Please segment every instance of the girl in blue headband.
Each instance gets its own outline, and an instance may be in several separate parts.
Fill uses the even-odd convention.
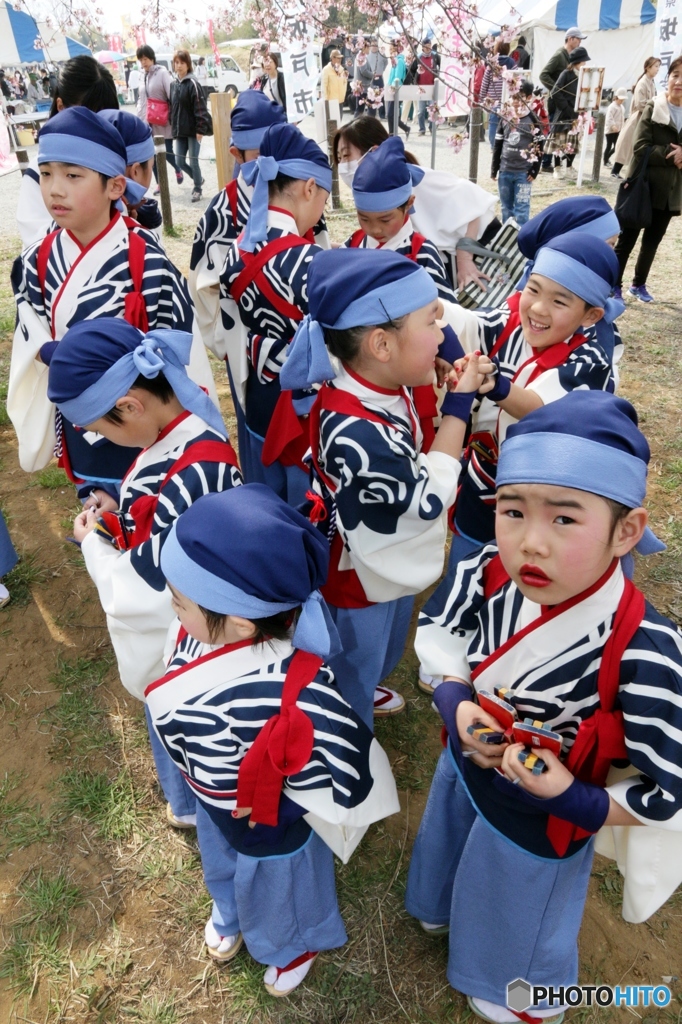
[[[121,136],[126,147],[126,177],[148,191],[152,181],[155,152],[154,140],[150,126],[135,115],[123,110],[101,111],[99,116],[105,119],[115,127]],[[161,226],[162,218],[157,201],[152,198],[144,198],[136,203],[126,203],[127,212],[143,227],[153,230]]]
[[[314,482],[312,515],[327,528],[331,542],[331,567],[324,593],[341,636],[343,652],[331,661],[344,696],[371,727],[373,715],[396,714],[406,703],[395,691],[379,685],[397,665],[404,648],[415,594],[429,586],[442,573],[448,510],[457,492],[463,436],[475,394],[493,363],[474,355],[458,385],[443,398],[441,426],[428,454],[422,451],[423,436],[413,399],[413,389],[434,384],[434,362],[443,345],[443,334],[436,320],[438,297],[435,282],[424,269],[399,254],[381,250],[341,248],[315,256],[308,279],[309,314],[299,328],[280,379],[286,389],[323,383],[310,415],[310,440]],[[454,361],[459,347],[453,336],[447,361]]]
[[[230,373],[245,414],[245,428],[240,442],[240,456],[246,482],[264,482],[295,507],[304,500],[309,478],[302,459],[308,447],[308,414],[315,396],[311,391],[284,395],[279,388],[279,372],[297,325],[308,312],[307,277],[312,257],[322,249],[311,241],[309,233],[322,217],[331,186],[331,171],[327,157],[317,143],[307,138],[293,124],[276,124],[265,130],[258,159],[244,172],[246,181],[254,188],[247,226],[228,253],[221,274],[221,314],[225,331],[238,331],[239,321],[247,331],[247,348],[230,355]]]
[[[508,1000],[507,985],[520,978],[534,986],[570,986],[578,983],[578,939],[597,834],[598,851],[615,857],[625,877],[623,916],[631,922],[643,922],[666,901],[682,880],[682,635],[676,625],[658,613],[623,573],[620,560],[636,547],[645,554],[663,548],[648,528],[644,505],[649,448],[632,405],[605,392],[574,391],[560,402],[541,407],[510,428],[501,449],[497,478],[496,540],[460,562],[425,605],[417,628],[416,649],[429,671],[447,677],[433,696],[450,736],[436,770],[409,871],[405,906],[430,934],[450,931],[447,977],[479,1018],[500,1024],[562,1018],[564,1006]]]
[[[385,753],[341,695],[326,661],[338,648],[338,636],[319,589],[328,574],[328,541],[308,520],[263,485],[255,484],[203,498],[178,520],[160,558],[181,628],[165,675],[146,689],[146,700],[157,733],[197,798],[197,835],[206,883],[214,902],[204,933],[209,955],[220,961],[232,960],[244,942],[253,959],[267,966],[263,982],[270,996],[285,997],[303,981],[320,951],[344,946],[347,938],[336,900],[332,850],[346,863],[368,825],[400,810],[395,785]]]
[[[410,215],[414,198],[414,187],[420,183],[424,175],[423,169],[407,162],[403,142],[398,137],[390,137],[377,148],[366,154],[354,176],[352,189],[360,228],[343,245],[353,248],[384,249],[400,253],[423,267],[434,280],[440,298],[448,303],[457,301],[437,247],[414,229]],[[422,450],[427,453],[435,436],[434,419],[437,415],[436,395],[432,386],[428,385],[413,392],[424,437]],[[442,370],[446,372],[452,367],[446,366]]]
[[[446,319],[453,325],[466,349],[477,348],[489,355],[496,367],[493,389],[480,396],[480,404],[474,408],[473,427],[468,443],[467,463],[453,518],[454,535],[448,562],[451,572],[459,559],[493,537],[497,453],[510,425],[541,405],[556,401],[575,389],[614,390],[612,322],[624,311],[624,305],[609,297],[617,277],[617,262],[613,249],[595,236],[575,231],[552,240],[539,251],[527,284],[519,295],[516,315],[505,317],[497,311],[471,311],[449,306],[445,311]],[[421,669],[419,687],[430,694],[438,682]]]
[[[118,444],[128,452],[131,465],[122,482],[117,511],[90,508],[79,514],[74,524],[74,538],[81,546],[87,569],[99,593],[123,685],[135,698],[142,700],[145,686],[162,674],[164,651],[173,612],[158,558],[174,521],[201,496],[240,485],[241,475],[220,414],[209,396],[186,375],[193,337],[185,332],[158,330],[145,335],[121,319],[101,318],[74,324],[57,347],[49,369],[49,396],[66,420],[86,430],[90,436]],[[150,733],[157,770],[167,803],[167,818],[176,828],[193,825],[194,798],[154,735]]]
[[[124,177],[129,161],[125,142],[112,122],[78,105],[53,116],[40,131],[38,160],[44,197],[58,228],[39,242],[27,248],[18,259],[12,276],[17,312],[8,393],[8,412],[17,433],[20,466],[30,473],[44,467],[51,459],[58,441],[59,460],[87,506],[117,508],[118,488],[135,454],[127,447],[88,437],[57,413],[47,394],[48,364],[64,333],[77,322],[102,317],[121,317],[142,331],[168,327],[192,332],[194,315],[184,278],[169,260],[155,236],[141,228],[137,222],[121,215],[114,203],[123,196],[135,203],[144,197],[144,187]],[[208,390],[217,406],[217,397],[205,349],[198,336],[193,344],[189,374]]]

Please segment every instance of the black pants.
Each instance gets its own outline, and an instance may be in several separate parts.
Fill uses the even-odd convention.
[[[619,133],[617,132],[612,132],[605,135],[606,144],[603,156],[603,160],[605,165],[607,164],[616,147]]]
[[[166,161],[175,169],[176,175],[178,170],[177,168],[176,161],[173,149],[173,139],[170,138],[165,139],[166,157]],[[155,156],[153,167],[154,178],[158,183],[158,177],[156,160]]]
[[[669,209],[661,210],[653,208],[651,225],[643,231],[642,242],[636,264],[633,279],[633,286],[645,285],[659,245],[666,232],[670,220],[673,214]],[[641,229],[622,229],[614,249],[620,263],[620,271],[618,284],[621,285],[627,263],[635,246]]]
[[[386,112],[387,124],[389,135],[394,135],[395,102],[391,100],[386,102]],[[410,131],[409,125],[402,121],[400,117],[400,109],[398,112],[398,127],[404,132],[409,133]]]

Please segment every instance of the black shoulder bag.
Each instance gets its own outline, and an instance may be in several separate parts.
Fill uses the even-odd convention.
[[[640,229],[649,227],[652,222],[652,205],[650,188],[647,171],[652,147],[648,147],[636,168],[635,173],[620,184],[614,209],[622,229]]]

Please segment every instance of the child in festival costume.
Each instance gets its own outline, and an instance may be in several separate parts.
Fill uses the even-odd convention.
[[[160,553],[175,520],[202,495],[238,486],[242,478],[220,414],[207,394],[186,376],[193,336],[184,332],[158,329],[145,335],[122,319],[103,318],[75,323],[60,342],[50,364],[48,394],[65,418],[128,449],[142,449],[122,482],[118,512],[88,508],[75,519],[74,538],[81,543],[86,566],[98,590],[107,621],[123,685],[138,699],[143,699],[144,687],[164,672],[163,656],[168,630],[174,616],[159,563]],[[172,824],[187,824],[194,811],[194,798],[152,734],[152,745],[162,786],[168,802],[167,812]]]
[[[398,252],[420,264],[434,279],[441,299],[456,302],[456,298],[439,253],[435,245],[414,229],[410,217],[415,188],[425,176],[423,168],[407,162],[403,142],[394,135],[364,156],[353,178],[352,190],[360,229],[348,238],[343,245],[355,248],[383,248]]]
[[[148,191],[152,180],[155,149],[151,127],[134,114],[123,110],[108,110],[101,112],[99,116],[105,119],[115,127],[125,143],[127,164],[125,172],[126,177],[134,181]],[[162,218],[158,203],[153,198],[144,198],[141,202],[119,212],[126,212],[144,228],[154,230],[161,226]]]
[[[343,244],[352,248],[384,249],[398,252],[422,266],[436,282],[439,298],[456,304],[456,298],[440,255],[435,245],[414,229],[410,216],[414,199],[414,187],[420,183],[425,171],[419,166],[407,162],[403,141],[393,136],[365,155],[354,175],[352,189],[360,228]],[[427,453],[435,437],[434,420],[437,415],[436,392],[431,384],[414,389],[414,398],[424,436],[422,450]],[[450,367],[437,364],[440,385]]]
[[[577,942],[593,856],[593,835],[605,824],[622,836],[622,863],[631,898],[630,920],[644,920],[668,898],[682,879],[682,788],[679,769],[682,757],[682,637],[675,625],[651,607],[621,569],[620,559],[636,547],[646,554],[664,547],[648,529],[644,502],[649,449],[631,405],[609,394],[575,391],[558,403],[539,408],[510,428],[501,449],[497,480],[496,540],[462,561],[423,607],[415,646],[426,669],[447,678],[433,696],[450,735],[436,770],[409,871],[405,906],[430,931],[450,931],[448,981],[469,997],[469,1005],[480,1018],[496,1022],[533,1021],[558,1014],[556,1005],[520,1013],[507,1009],[507,983],[521,977],[533,985],[569,986],[578,982]],[[539,749],[547,770],[537,775],[523,766],[524,746],[513,741],[494,746],[475,740],[467,729],[480,723],[499,732],[503,727],[476,703],[476,695],[502,686],[520,721],[529,716],[562,737],[561,757]],[[631,763],[619,782],[606,777],[615,760]],[[481,913],[482,900],[493,909],[494,928],[489,914]],[[509,941],[521,929],[524,941]],[[678,854],[668,862],[662,852]]]
[[[247,359],[243,368],[231,365],[232,378],[243,398],[246,430],[240,458],[246,482],[265,482],[293,506],[303,502],[309,479],[302,459],[308,447],[308,414],[315,396],[311,390],[282,394],[279,383],[279,372],[297,325],[308,312],[306,287],[308,270],[314,254],[323,250],[307,241],[307,233],[321,219],[331,187],[331,168],[321,148],[291,124],[274,124],[264,133],[258,159],[243,172],[247,184],[255,186],[246,229],[228,252],[221,275],[221,308],[224,326],[228,315],[235,323],[239,318],[249,332]]]
[[[346,862],[369,824],[400,810],[395,785],[385,753],[339,693],[327,661],[339,640],[319,589],[327,575],[329,551],[326,539],[312,524],[264,485],[254,484],[201,499],[178,520],[160,555],[181,627],[166,675],[147,688],[146,697],[156,732],[196,795],[198,839],[206,884],[215,902],[204,932],[209,953],[218,960],[231,960],[244,941],[252,958],[268,966],[263,981],[270,995],[284,997],[303,981],[320,950],[342,947],[347,938],[336,900],[332,849]]]
[[[298,388],[323,383],[310,416],[310,440],[316,493],[312,515],[329,528],[331,547],[330,574],[323,591],[340,634],[343,652],[330,662],[345,698],[371,728],[373,714],[393,714],[405,708],[402,696],[378,685],[393,670],[403,653],[415,595],[433,583],[442,573],[447,526],[447,510],[455,498],[466,422],[477,390],[493,367],[491,361],[472,356],[458,384],[443,398],[441,426],[428,454],[422,453],[422,435],[411,389],[430,383],[443,334],[436,321],[437,285],[424,268],[398,254],[381,250],[341,248],[316,255],[307,278],[310,314],[301,324],[282,372],[282,388]]]
[[[469,311],[449,306],[445,313],[467,348],[477,347],[489,355],[496,367],[495,387],[482,396],[473,416],[473,428],[468,440],[465,469],[451,522],[454,531],[449,558],[449,573],[458,560],[494,537],[495,478],[497,453],[509,425],[541,405],[558,400],[574,389],[613,390],[613,367],[606,350],[613,351],[613,342],[602,345],[593,327],[604,318],[606,333],[613,334],[612,322],[624,309],[624,305],[609,297],[617,277],[617,260],[612,249],[597,237],[576,231],[554,239],[540,250],[515,308],[505,317],[501,311]],[[420,667],[419,687],[429,694],[440,682]]]
[[[103,317],[121,317],[143,330],[165,327],[192,330],[193,312],[184,280],[153,236],[116,210],[116,202],[124,196],[131,204],[143,199],[145,188],[125,178],[127,156],[124,141],[113,125],[84,107],[72,107],[51,118],[40,131],[38,160],[44,199],[59,228],[28,249],[15,261],[12,280],[17,306],[17,324],[12,351],[7,406],[19,440],[19,462],[29,472],[47,465],[58,437],[61,462],[87,503],[110,509],[118,506],[118,486],[136,453],[91,434],[83,434],[56,413],[47,396],[47,366],[62,336],[75,322]],[[205,350],[198,337],[193,344],[189,374],[217,400]]]

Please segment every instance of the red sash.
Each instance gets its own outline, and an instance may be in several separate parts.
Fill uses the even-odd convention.
[[[313,464],[317,473],[331,494],[335,494],[336,486],[321,468],[319,462],[320,414],[323,409],[387,425],[386,421],[366,408],[356,396],[342,389],[333,387],[326,383],[321,387],[310,413],[310,440]],[[374,602],[368,600],[355,569],[339,570],[339,564],[344,548],[344,541],[338,530],[332,540],[330,552],[330,562],[327,580],[321,591],[326,600],[336,607],[355,608],[370,607]]]
[[[645,598],[629,579],[625,578],[625,586],[615,614],[612,631],[603,649],[597,683],[599,703],[591,716],[581,722],[574,742],[564,763],[574,776],[585,782],[604,787],[612,761],[629,758],[625,744],[622,711],[613,709],[618,695],[622,657],[643,619],[645,611]],[[571,842],[587,837],[590,833],[562,819],[549,815],[546,834],[558,855],[563,857]],[[500,558],[497,554],[483,570],[484,599],[488,599],[510,580]],[[485,660],[471,676],[480,674],[489,659]]]
[[[298,466],[305,471],[302,460],[309,446],[308,417],[298,417],[294,409],[291,391],[282,391],[267,429],[261,457],[264,465],[268,466],[277,461],[286,466]],[[264,273],[264,268],[268,261],[280,252],[309,244],[306,239],[294,234],[287,234],[272,240],[255,254],[240,250],[240,255],[245,266],[229,289],[233,298],[237,303],[248,286],[253,283],[272,306],[284,316],[297,322],[303,319],[303,313],[300,308],[288,302],[275,292]]]
[[[124,302],[124,319],[132,325],[145,333],[149,330],[149,326],[146,305],[142,291],[146,245],[143,237],[133,230],[140,225],[129,217],[122,217],[129,231],[129,268],[134,290],[126,294]],[[37,253],[36,268],[43,299],[45,295],[45,284],[48,261],[55,238],[61,229],[59,229],[44,236]]]
[[[313,750],[314,730],[312,720],[295,704],[301,692],[313,680],[323,663],[323,659],[306,651],[296,650],[288,669],[283,688],[280,711],[269,719],[260,731],[241,763],[238,774],[237,793],[237,807],[251,809],[251,822],[277,826],[280,799],[284,777],[300,772],[309,761]]]
[[[135,524],[135,529],[132,534],[124,529],[117,513],[103,513],[100,517],[120,550],[127,550],[141,544],[149,539],[161,492],[174,475],[194,464],[202,462],[223,463],[238,467],[236,453],[229,442],[211,441],[198,441],[188,447],[172,465],[161,482],[155,494],[139,496],[131,505],[129,513]]]

